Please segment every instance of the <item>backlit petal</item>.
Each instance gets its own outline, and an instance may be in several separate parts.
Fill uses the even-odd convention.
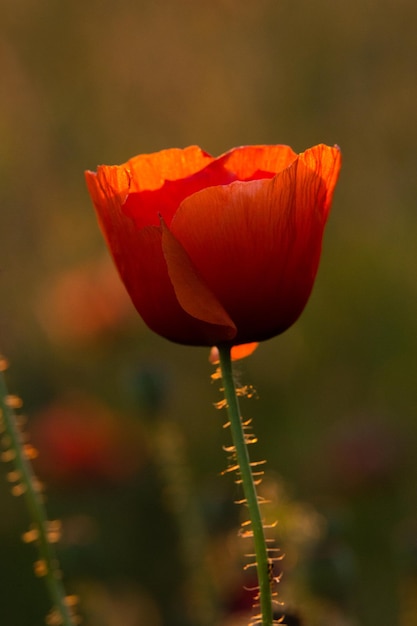
[[[117,199],[118,206],[122,205],[126,200],[129,194],[133,194],[141,192],[150,192],[160,189],[167,180],[175,181],[189,177],[198,172],[214,161],[213,157],[196,146],[191,146],[184,149],[170,149],[150,154],[139,155],[118,166],[98,166],[97,173],[86,171],[86,179],[89,190],[95,204],[99,203],[106,205],[113,199]],[[157,215],[152,222],[146,221],[146,214],[141,225],[159,225]],[[159,207],[160,212],[164,207]]]
[[[249,182],[236,182],[224,187],[215,187],[201,191],[183,201],[172,222],[171,230],[183,246],[203,279],[222,304],[238,328],[237,343],[266,339],[282,332],[296,320],[304,307],[311,291],[319,260],[323,231],[328,212],[330,199],[340,166],[340,155],[336,148],[318,148],[297,159],[286,169],[272,179]],[[325,164],[318,173],[310,167],[315,163],[321,150]],[[330,182],[321,177],[324,173]]]
[[[300,162],[321,177],[325,184],[326,190],[326,199],[324,203],[324,209],[327,215],[330,210],[332,200],[334,191],[340,171],[341,165],[341,154],[340,149],[336,146],[332,148],[322,144],[316,146],[307,150],[299,155]]]
[[[101,207],[100,215],[109,212],[118,211],[125,200],[129,191],[130,185],[130,178],[126,169],[122,166],[99,166],[97,172],[85,171],[85,177],[87,186],[95,207]]]
[[[240,360],[249,356],[256,350],[259,345],[259,342],[252,342],[252,343],[236,345],[232,347],[231,352],[231,357],[232,361]],[[220,362],[219,349],[215,346],[211,348],[209,356],[209,362],[215,365]]]
[[[145,190],[154,190],[160,188],[166,180],[179,180],[191,176],[205,167],[215,159],[197,146],[191,146],[184,149],[173,148],[150,154],[139,155],[129,160],[125,165],[131,176],[131,183],[130,192],[137,192]]]
[[[225,158],[220,158],[211,162],[200,170],[183,178],[173,180],[169,179],[163,181],[160,187],[155,189],[145,189],[129,194],[123,207],[123,212],[134,220],[137,227],[141,228],[147,225],[158,225],[161,215],[168,227],[172,218],[182,201],[187,197],[203,189],[216,185],[225,185],[237,180],[236,175],[224,167]]]
[[[219,313],[221,307],[210,294],[208,288],[201,284],[196,288],[198,282],[191,266],[186,270],[183,262],[181,268],[185,274],[199,293],[204,293],[201,307],[195,306],[192,311],[197,312],[196,317],[186,311],[179,303],[168,273],[166,260],[162,248],[162,231],[160,227],[151,226],[138,230],[133,220],[126,216],[122,210],[123,193],[114,196],[113,177],[117,176],[116,182],[120,181],[120,168],[107,168],[105,180],[107,195],[102,193],[103,182],[100,177],[90,172],[86,174],[87,183],[93,200],[100,225],[113,257],[116,266],[134,305],[147,325],[157,333],[171,340],[192,345],[210,345],[214,343],[231,339],[236,333],[235,327],[225,312]],[[172,261],[173,273],[180,262],[177,250],[177,262]],[[173,245],[168,246],[168,253],[174,258]],[[206,319],[204,319],[203,306],[206,306]]]
[[[224,158],[225,166],[236,174],[237,179],[242,181],[251,180],[255,180],[261,178],[270,178],[287,167],[297,158],[297,154],[288,146],[284,145],[244,146],[232,149],[220,158]]]

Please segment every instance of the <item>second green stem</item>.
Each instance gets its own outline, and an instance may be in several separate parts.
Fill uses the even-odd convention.
[[[38,547],[40,558],[39,564],[43,567],[40,575],[45,576],[46,584],[55,609],[58,613],[62,626],[75,626],[66,599],[66,593],[60,578],[55,551],[48,536],[48,521],[45,508],[40,495],[36,487],[36,480],[30,462],[26,456],[20,433],[16,421],[16,416],[8,401],[9,397],[3,373],[0,370],[0,412],[2,427],[8,440],[8,453],[3,451],[3,459],[13,462],[22,489],[20,493],[24,494],[31,519],[32,525],[37,534],[36,541]]]

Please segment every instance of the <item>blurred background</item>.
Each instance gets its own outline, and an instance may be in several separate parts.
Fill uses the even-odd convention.
[[[416,398],[417,313],[416,38],[417,5],[414,0],[315,0],[174,0],[89,0],[0,0],[0,192],[1,196],[0,349],[10,359],[9,388],[23,397],[30,435],[39,452],[35,470],[46,485],[49,516],[63,520],[63,535],[59,550],[67,589],[80,596],[85,626],[244,626],[252,599],[242,569],[247,546],[236,534],[243,511],[232,502],[241,496],[230,475],[220,476],[227,463],[222,446],[229,443],[229,432],[221,427],[226,416],[212,407],[220,397],[206,350],[174,345],[152,334],[136,315],[111,265],[84,185],[83,170],[121,162],[136,154],[196,144],[215,155],[241,144],[287,143],[299,152],[319,142],[341,145],[344,161],[313,295],[301,319],[287,333],[264,344],[240,366],[242,383],[255,385],[258,397],[243,401],[244,416],[253,418],[259,441],[252,457],[269,460],[262,490],[271,501],[264,513],[269,521],[277,519],[276,541],[286,554],[279,593],[286,606],[287,624],[310,626],[417,626],[417,443]],[[33,576],[34,547],[20,541],[30,522],[23,500],[12,497],[5,479],[0,482],[0,619],[6,626],[41,626],[49,607],[43,582]]]

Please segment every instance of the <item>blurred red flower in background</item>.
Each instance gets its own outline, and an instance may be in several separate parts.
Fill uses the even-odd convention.
[[[108,258],[100,258],[72,268],[60,274],[53,283],[44,287],[37,303],[38,317],[44,329],[51,339],[58,342],[82,345],[97,340],[111,332],[116,333],[125,328],[134,311],[130,301],[115,271]]]
[[[209,346],[227,343],[234,345],[268,339],[283,332],[296,321],[308,300],[319,264],[323,233],[341,163],[338,147],[316,146],[299,155],[286,145],[237,147],[215,159],[196,146],[137,156],[120,166],[99,166],[97,173],[86,172],[87,185],[97,213],[99,222],[121,277],[139,313],[151,329],[169,339],[183,344]]]
[[[87,486],[93,484],[107,485],[122,482],[136,474],[148,459],[147,442],[140,422],[119,414],[114,414],[97,399],[76,393],[59,399],[52,403],[35,416],[30,428],[31,438],[39,454],[36,460],[36,470],[42,479],[47,479],[49,483],[70,486]]]

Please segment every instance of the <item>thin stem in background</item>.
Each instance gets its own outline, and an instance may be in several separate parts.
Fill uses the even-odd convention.
[[[1,460],[14,464],[14,470],[8,474],[9,482],[14,483],[11,489],[13,495],[24,495],[31,520],[30,530],[25,534],[24,541],[34,541],[37,545],[40,559],[35,563],[35,575],[44,577],[51,600],[54,606],[46,621],[52,625],[75,626],[75,621],[72,615],[71,606],[73,598],[67,597],[61,579],[61,575],[55,550],[51,542],[57,539],[58,531],[57,524],[48,521],[39,486],[39,482],[34,474],[29,459],[32,448],[22,441],[22,434],[18,426],[19,417],[15,413],[14,408],[20,408],[21,402],[19,398],[9,395],[3,373],[7,366],[5,359],[0,356],[0,434]]]
[[[273,626],[273,603],[271,587],[270,566],[262,518],[248,451],[246,439],[233,377],[230,346],[219,346],[219,351],[221,372],[230,425],[239,475],[242,485],[246,504],[248,508],[256,558],[256,564],[258,579],[260,612],[259,621],[254,622],[265,626]]]

